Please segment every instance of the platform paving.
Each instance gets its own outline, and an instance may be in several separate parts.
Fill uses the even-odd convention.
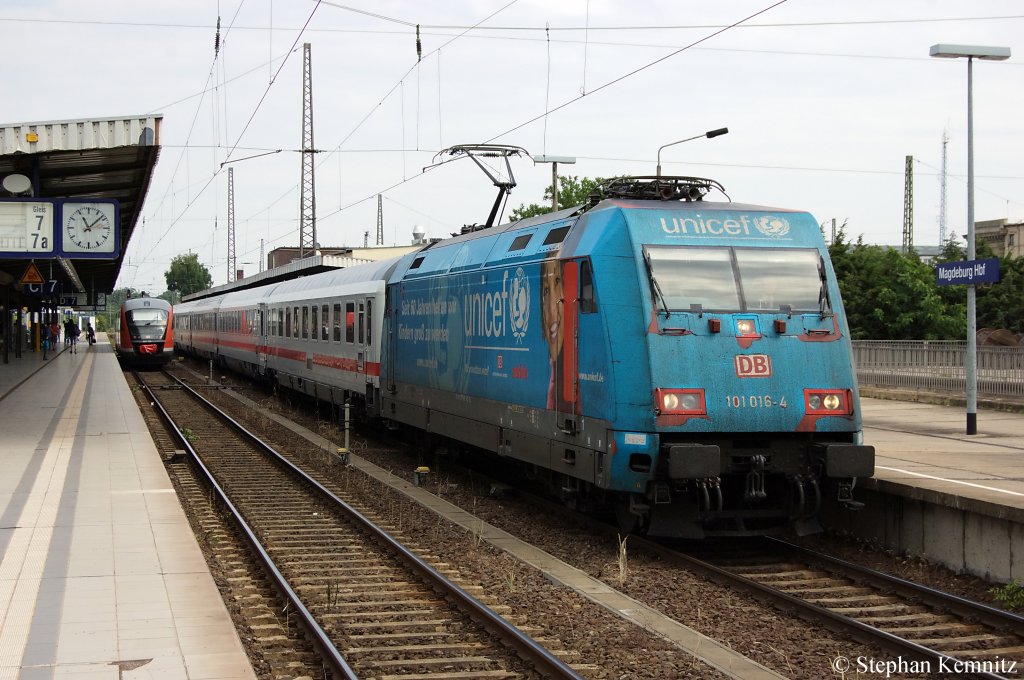
[[[952,496],[1005,506],[1020,511],[1024,523],[1024,414],[1000,411],[979,411],[978,416],[978,434],[966,435],[966,419],[964,409],[956,407],[878,399],[862,399],[865,428],[865,442],[876,447],[876,480],[918,488]]]
[[[44,360],[32,354],[0,367],[0,624],[0,679],[43,680],[68,677],[76,680],[193,679],[251,679],[255,677],[155,447],[109,345],[102,341]]]

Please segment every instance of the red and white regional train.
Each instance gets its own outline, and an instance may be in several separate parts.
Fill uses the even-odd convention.
[[[121,305],[118,327],[115,331],[115,346],[117,355],[123,364],[134,367],[157,367],[172,361],[174,354],[173,312],[171,304],[160,298],[141,297],[128,299]]]

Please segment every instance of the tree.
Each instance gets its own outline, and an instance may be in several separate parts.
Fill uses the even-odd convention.
[[[197,254],[193,253],[179,255],[172,259],[170,267],[164,274],[168,290],[175,291],[182,296],[208,289],[212,286],[212,277],[206,267],[199,262]]]
[[[109,331],[115,329],[118,322],[120,306],[130,297],[141,297],[141,291],[129,287],[113,290],[106,297],[106,301],[105,314],[96,316],[96,331]]]
[[[568,207],[580,205],[586,202],[589,196],[603,180],[601,178],[593,179],[574,176],[558,176],[559,192],[559,206]],[[541,205],[534,203],[527,205],[521,205],[510,212],[510,221],[515,221],[552,212],[550,205],[552,197],[552,188],[549,184],[545,189],[543,199],[548,205]]]
[[[966,317],[962,306],[944,297],[936,284],[934,269],[921,261],[917,253],[902,254],[894,249],[864,244],[861,237],[853,245],[846,241],[845,231],[841,229],[829,250],[838,281],[853,338],[882,340],[903,339],[947,339],[961,337],[966,331]]]

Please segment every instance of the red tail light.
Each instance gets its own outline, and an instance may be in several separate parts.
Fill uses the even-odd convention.
[[[654,411],[660,415],[707,415],[704,389],[665,389],[659,388],[654,390]]]
[[[852,415],[852,398],[850,390],[824,389],[804,389],[805,403],[805,413],[812,415]]]

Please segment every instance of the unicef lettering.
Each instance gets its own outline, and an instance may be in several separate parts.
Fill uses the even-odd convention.
[[[722,218],[706,218],[697,213],[694,217],[678,218],[671,218],[671,224],[664,218],[659,218],[663,232],[670,235],[710,236],[751,236],[751,226],[766,237],[779,238],[786,236],[790,230],[790,224],[786,219],[773,215],[752,217],[745,215]]]
[[[529,315],[529,282],[522,267],[516,269],[514,277],[511,282],[511,306],[510,303],[510,273],[505,270],[502,280],[501,291],[469,294],[464,296],[464,332],[467,338],[474,337],[499,338],[507,335],[510,328],[517,341],[521,342],[527,330]]]
[[[728,218],[724,219],[711,218],[706,219],[698,215],[694,218],[672,218],[671,228],[664,217],[660,219],[663,231],[668,234],[697,235],[730,235],[734,236],[750,234],[750,219],[746,216],[741,216],[737,219]]]

